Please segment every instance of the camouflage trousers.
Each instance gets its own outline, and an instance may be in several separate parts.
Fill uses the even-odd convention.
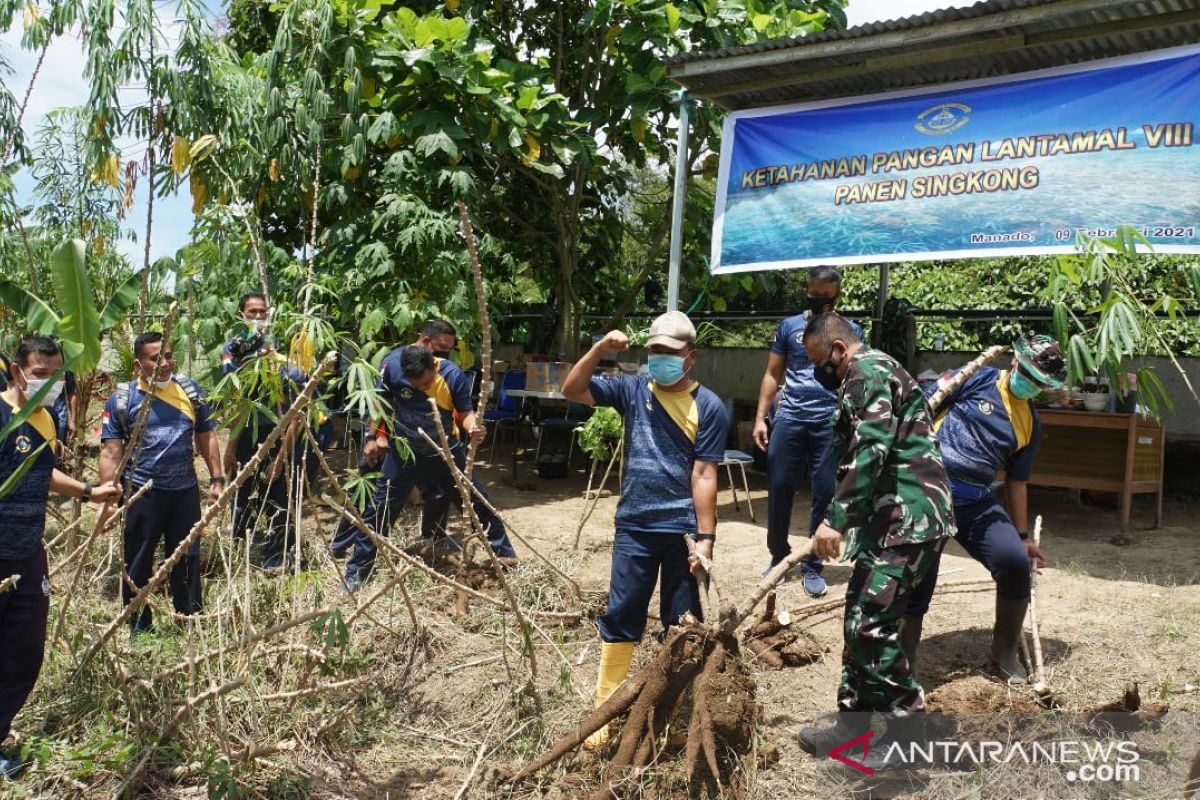
[[[937,565],[945,539],[860,552],[856,558],[846,595],[841,679],[838,691],[838,708],[843,711],[918,711],[924,708],[923,690],[913,678],[911,667],[900,645],[899,626],[911,593]]]

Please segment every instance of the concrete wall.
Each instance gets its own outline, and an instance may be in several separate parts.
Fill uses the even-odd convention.
[[[768,350],[741,348],[708,348],[703,350],[694,372],[695,377],[732,405],[735,421],[750,419],[756,404],[760,381],[767,362]],[[1169,359],[1156,358],[1145,361],[1154,367],[1175,404],[1175,409],[1164,417],[1169,439],[1200,439],[1200,409],[1192,399],[1181,377]],[[977,353],[919,351],[916,356],[914,374],[930,369],[938,372],[959,366],[976,357]],[[1180,359],[1193,386],[1200,392],[1200,358]],[[496,358],[511,360],[519,356],[521,348],[515,345],[498,345],[496,349]],[[622,355],[620,360],[645,362],[644,349],[636,348]],[[1003,356],[996,366],[1006,366],[1012,356]]]

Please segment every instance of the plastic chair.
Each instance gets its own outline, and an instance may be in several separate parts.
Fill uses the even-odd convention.
[[[494,457],[494,451],[500,430],[506,424],[514,429],[514,448],[519,429],[519,422],[523,404],[523,398],[508,395],[510,390],[524,390],[526,383],[526,375],[524,371],[508,370],[503,375],[497,398],[496,407],[484,410],[484,420],[494,424],[495,428],[489,453],[489,461]]]
[[[743,486],[746,495],[748,508],[751,521],[755,522],[755,518],[746,471],[746,464],[753,464],[753,456],[742,451],[733,449],[727,449],[722,460],[718,465],[726,468],[730,483],[736,510],[740,510],[736,485],[732,470],[735,465],[740,469]]]
[[[538,445],[535,454],[535,463],[539,462],[543,443],[546,439],[548,434],[554,434],[565,430],[569,436],[567,463],[571,463],[578,428],[592,415],[592,408],[586,405],[577,403],[570,403],[562,417],[553,417],[542,420],[539,427]]]

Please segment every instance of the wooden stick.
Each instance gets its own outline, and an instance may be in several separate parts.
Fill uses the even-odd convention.
[[[507,609],[508,605],[503,601],[464,585],[444,575],[418,559],[404,552],[378,533],[355,512],[325,495],[322,500],[369,537],[378,550],[387,552],[428,575],[432,578],[453,588],[502,609]]]
[[[1038,622],[1036,597],[1037,581],[1037,567],[1034,563],[1031,567],[1031,592],[1029,608],[1032,634],[1034,662],[1033,685],[1034,691],[1040,695],[1048,692],[1044,679],[1043,654]],[[1035,520],[1033,535],[1034,546],[1040,548],[1042,524],[1042,516],[1038,515]]]
[[[460,215],[474,283],[482,336],[482,356],[483,376],[477,409],[477,414],[482,416],[486,410],[490,394],[489,383],[492,377],[492,346],[486,290],[471,220],[467,207],[462,201],[455,201]],[[469,481],[472,474],[478,441],[472,438],[468,446],[465,467],[465,473]]]
[[[983,367],[994,358],[1008,349],[1008,345],[997,345],[987,349],[978,357],[966,365],[952,378],[939,387],[929,400],[931,411],[936,412],[942,404],[976,372]]]
[[[727,621],[722,625],[726,632],[733,633],[753,612],[755,608],[770,592],[776,588],[786,574],[810,554],[813,546],[813,540],[808,538],[786,558],[774,567],[760,582],[751,596],[745,604],[737,608]]]
[[[216,501],[207,508],[201,518],[149,580],[130,601],[102,634],[84,653],[77,668],[76,674],[134,613],[144,605],[151,593],[167,579],[169,573],[225,506],[232,500],[243,483],[256,473],[265,456],[281,437],[292,421],[309,402],[316,391],[322,376],[336,362],[337,352],[330,352],[316,369],[308,382],[276,426],[268,435],[232,481],[224,489]]]
[[[599,503],[601,492],[606,484],[613,466],[621,455],[624,442],[624,436],[622,436],[614,450],[597,490],[595,498],[585,498],[585,509],[577,528],[572,549],[577,550],[579,545],[583,528]],[[586,504],[590,502],[590,507]]]
[[[470,478],[468,474],[459,469],[453,459],[442,458],[455,479],[466,483],[475,498],[504,525],[509,535],[516,539],[529,550],[532,555],[541,561],[570,587],[577,600],[582,600],[582,591],[578,583],[564,572],[547,557],[531,545],[527,539],[514,529]],[[432,443],[432,439],[427,440]]]
[[[440,411],[436,399],[431,397],[429,401],[432,408],[431,415],[441,442],[440,448],[422,429],[418,431],[426,441],[438,451],[449,470],[461,497],[464,515],[467,519],[473,533],[482,543],[484,551],[490,561],[511,609],[518,622],[527,647],[532,678],[536,680],[538,673],[535,651],[530,633],[531,629],[504,574],[504,569],[486,538],[483,527],[474,508],[470,486],[456,467],[449,440],[441,420]]]
[[[120,524],[130,507],[153,487],[153,481],[151,480],[145,484],[121,506],[116,514],[103,529],[106,530],[115,525]],[[53,579],[61,568],[76,562],[94,541],[94,536],[101,530],[97,529],[73,552],[59,561],[55,567],[49,571],[49,577]],[[75,584],[81,572],[77,570],[68,590],[68,595],[74,591]]]

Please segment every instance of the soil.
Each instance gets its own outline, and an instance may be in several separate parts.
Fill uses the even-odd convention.
[[[1086,711],[1121,698],[1126,682],[1139,681],[1143,697],[1170,704],[1171,715],[1195,717],[1200,708],[1200,678],[1200,527],[1195,506],[1167,499],[1162,528],[1152,531],[1153,505],[1149,498],[1137,498],[1129,546],[1111,544],[1122,531],[1117,511],[1083,505],[1075,492],[1034,488],[1030,490],[1030,514],[1044,516],[1043,548],[1048,564],[1038,583],[1039,617],[1049,684],[1067,710]],[[729,685],[709,689],[726,693],[729,719],[717,722],[723,732],[743,731],[746,718],[757,719],[757,751],[771,754],[759,762],[745,797],[846,797],[858,791],[830,777],[824,764],[800,751],[796,732],[834,710],[841,655],[840,614],[836,610],[793,621],[816,640],[815,660],[801,667],[771,669],[744,656],[752,683],[734,675],[721,676]],[[479,470],[497,508],[517,531],[573,575],[589,598],[602,598],[609,576],[613,516],[619,497],[605,497],[583,530],[579,551],[570,548],[583,507],[587,471],[575,471],[564,480],[542,480],[524,463],[516,489],[504,454],[495,464]],[[977,714],[1036,710],[1031,690],[1001,685],[986,665],[994,599],[990,591],[936,596],[925,623],[920,668],[930,710]],[[381,736],[353,756],[357,774],[377,776],[368,782],[347,773],[332,797],[453,797],[475,759],[474,746],[452,746],[409,735]],[[594,626],[586,624],[557,633],[570,676],[555,675],[552,657],[543,658],[543,702],[552,710],[539,737],[494,758],[517,768],[578,723],[590,708],[599,648]],[[740,484],[737,505],[723,478],[715,565],[723,596],[737,600],[747,597],[769,561],[765,541],[766,490],[764,477],[751,473],[751,497],[757,521],[751,521]],[[488,723],[475,705],[504,674],[494,665],[428,673],[410,701],[424,719],[440,720],[448,738],[480,741]],[[968,775],[889,788],[886,797],[969,797],[971,785],[982,786],[979,798],[1006,796],[985,790],[994,777]],[[562,779],[564,771],[594,778],[600,773],[591,756],[570,756],[544,771],[542,783],[521,787],[517,797],[578,796]],[[940,564],[941,583],[989,578],[985,569],[951,541]],[[1178,743],[1179,755],[1147,766],[1183,783],[1200,735],[1193,724],[1191,740]],[[796,610],[810,603],[797,580],[779,588],[778,608]],[[851,569],[841,562],[825,566],[830,599],[843,594]],[[457,651],[450,640],[438,660],[442,668],[478,660],[479,653]],[[659,623],[652,621],[634,659],[634,670],[653,653]],[[1046,797],[1089,797],[1085,789],[1060,779]],[[808,497],[797,496],[792,535],[801,536],[808,517]],[[652,773],[640,787],[639,797],[673,797],[671,790],[656,790]],[[471,796],[508,795],[508,788],[493,786]],[[394,773],[391,783],[377,777]]]

